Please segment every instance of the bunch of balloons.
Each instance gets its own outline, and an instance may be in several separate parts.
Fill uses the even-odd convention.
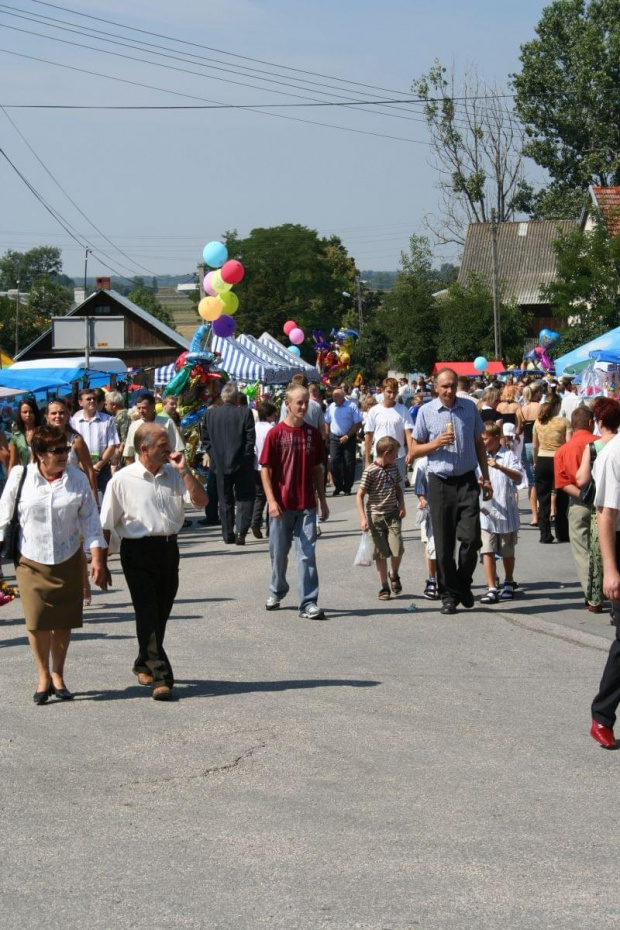
[[[528,368],[533,368],[546,371],[547,372],[553,369],[553,364],[548,354],[549,349],[560,342],[561,338],[560,334],[545,328],[540,331],[538,336],[539,344],[530,352],[524,356],[524,361],[528,361]]]
[[[186,438],[186,453],[188,464],[194,467],[197,448],[200,440],[199,423],[208,406],[219,394],[221,386],[227,381],[227,375],[220,367],[221,363],[217,355],[206,348],[206,342],[210,329],[208,325],[202,324],[195,330],[189,350],[181,353],[176,362],[177,373],[164,389],[163,396],[175,396],[179,398],[178,409],[181,416],[181,425]]]
[[[290,341],[289,351],[300,358],[301,352],[299,346],[305,341],[305,332],[292,320],[288,320],[283,327],[283,331]]]
[[[332,330],[328,341],[322,331],[316,330],[312,331],[317,357],[317,367],[321,373],[321,380],[324,385],[330,386],[332,380],[338,375],[349,369],[351,358],[351,353],[356,341],[359,337],[359,333],[353,329]]]
[[[224,243],[217,241],[211,241],[204,247],[203,254],[204,262],[213,269],[206,274],[203,285],[206,296],[201,300],[198,306],[199,315],[205,320],[212,323],[213,332],[218,336],[226,338],[234,333],[236,326],[233,316],[239,305],[239,300],[232,290],[233,285],[240,283],[246,273],[240,261],[228,258],[228,252]]]

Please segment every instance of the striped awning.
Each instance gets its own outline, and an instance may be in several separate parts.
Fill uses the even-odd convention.
[[[154,381],[154,387],[161,387],[166,385],[174,378],[176,371],[176,366],[175,363],[173,363],[155,368]]]
[[[311,380],[319,380],[320,376],[316,367],[311,365],[291,352],[276,339],[265,331],[256,342],[263,345],[288,365],[295,366]]]
[[[305,364],[301,359],[297,358],[289,363],[283,358],[275,353],[266,345],[260,342],[250,335],[243,334],[237,337],[237,341],[246,347],[255,355],[269,365],[275,366],[280,368],[287,367],[289,381],[294,374],[306,374]]]
[[[247,382],[260,382],[264,384],[286,384],[290,379],[288,370],[284,364],[278,366],[258,357],[246,346],[233,337],[223,338],[212,334],[211,341],[211,350],[221,354],[222,360],[222,367],[232,379]]]

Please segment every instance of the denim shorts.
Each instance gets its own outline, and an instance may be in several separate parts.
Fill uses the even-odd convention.
[[[523,447],[521,461],[524,468],[529,489],[535,485],[535,477],[533,463],[533,445],[530,443],[526,443]]]

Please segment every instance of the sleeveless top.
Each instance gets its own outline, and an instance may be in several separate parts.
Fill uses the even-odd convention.
[[[536,420],[523,420],[523,437],[524,443],[528,444],[532,444],[533,440],[533,427]]]

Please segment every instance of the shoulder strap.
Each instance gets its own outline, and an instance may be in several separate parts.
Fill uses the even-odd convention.
[[[598,454],[596,448],[595,444],[592,442],[589,443],[590,459],[590,464],[592,465],[596,459]]]
[[[13,515],[12,513],[11,523],[18,523],[18,507],[21,496],[24,483],[27,471],[27,466],[22,466],[22,475],[20,479],[14,504]]]

